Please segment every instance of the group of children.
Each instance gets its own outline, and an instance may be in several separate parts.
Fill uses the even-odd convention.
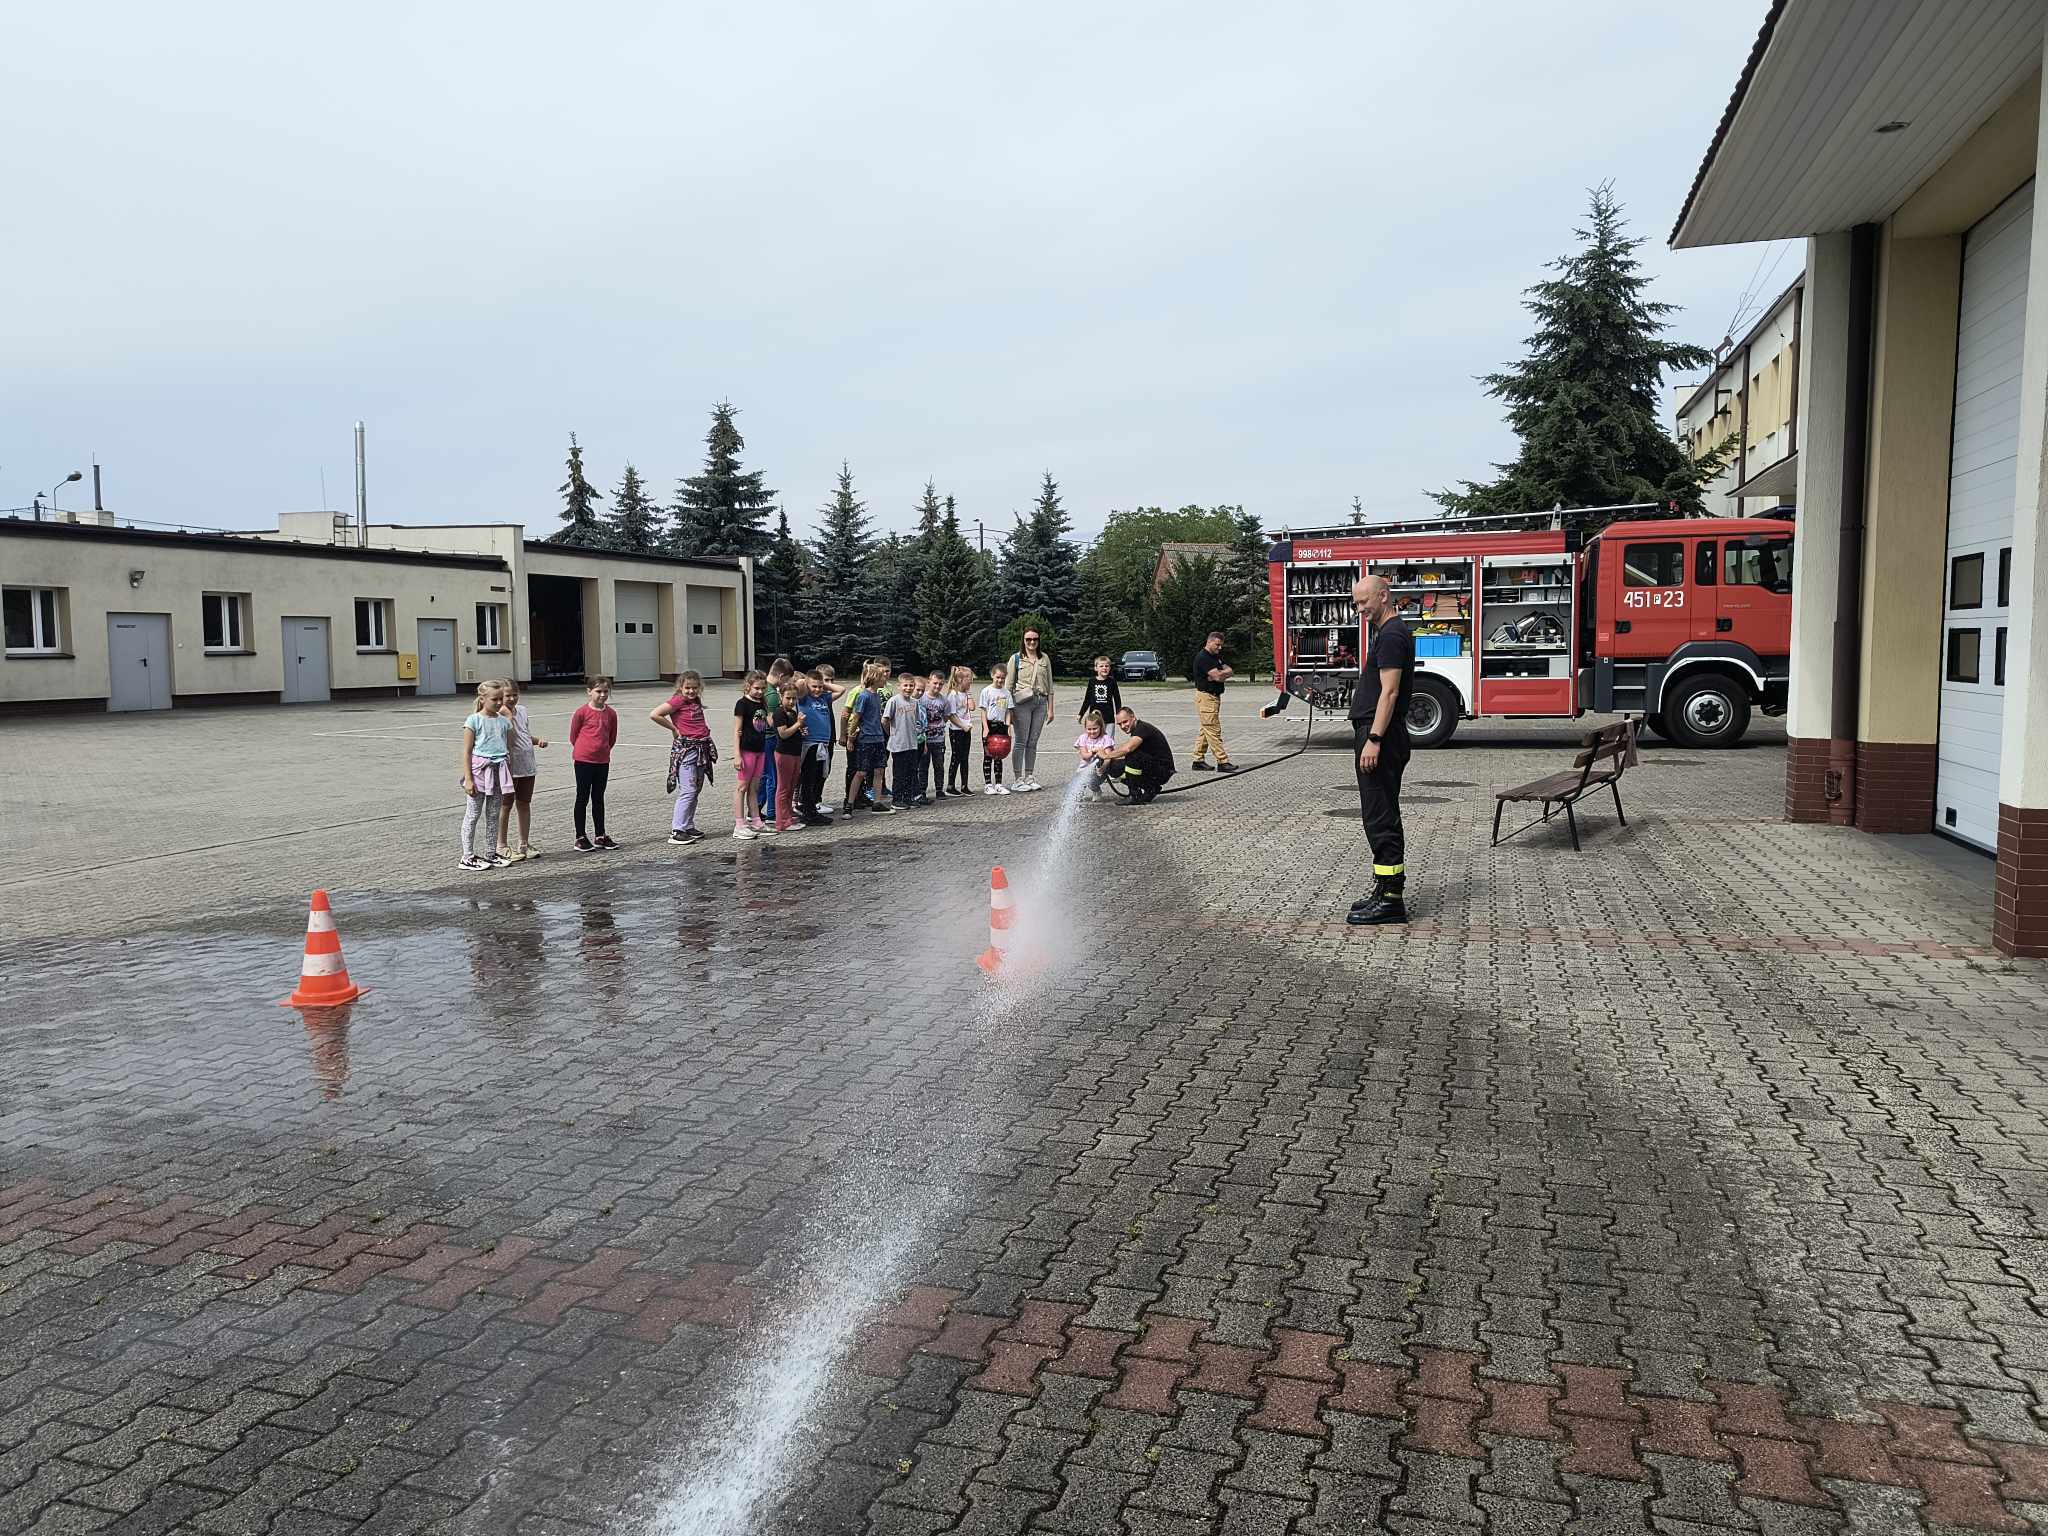
[[[899,674],[891,694],[887,660],[869,660],[856,684],[841,684],[830,665],[800,673],[783,657],[765,671],[749,671],[733,709],[734,838],[749,840],[835,824],[826,778],[835,750],[845,756],[838,815],[891,815],[969,793],[976,722],[981,726],[982,794],[1032,793],[1042,788],[1033,773],[1003,783],[1013,704],[1003,663],[977,692],[972,668]],[[491,680],[478,685],[474,712],[464,721],[461,783],[467,798],[460,868],[480,871],[540,856],[529,829],[537,749],[549,744],[535,735],[515,681]],[[703,790],[721,757],[704,708],[702,675],[686,670],[649,718],[671,738],[667,788],[675,797],[670,843],[687,845],[704,839],[695,819]],[[605,792],[619,718],[609,703],[611,679],[599,676],[588,685],[587,702],[572,714],[569,735],[576,782],[575,849],[586,852],[619,847],[605,832]],[[1103,763],[1115,747],[1114,716],[1123,703],[1107,656],[1099,656],[1085,685],[1075,748],[1081,770]],[[515,812],[520,841],[509,840]]]

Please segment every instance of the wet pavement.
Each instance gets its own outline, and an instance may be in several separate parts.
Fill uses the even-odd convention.
[[[1364,935],[1341,924],[1363,859],[1339,747],[1138,809],[1086,805],[1057,833],[1058,795],[982,801],[774,844],[660,847],[659,784],[627,783],[617,819],[641,840],[616,860],[566,858],[464,880],[440,856],[440,821],[367,821],[323,833],[311,806],[268,802],[200,841],[175,808],[148,860],[64,883],[61,857],[0,891],[0,1530],[619,1532],[2025,1531],[2048,1522],[2048,970],[1989,950],[1989,868],[1913,842],[1778,824],[1783,751],[1651,752],[1624,785],[1628,828],[1592,811],[1583,854],[1547,832],[1489,851],[1490,787],[1556,767],[1570,728],[1479,726],[1411,770],[1412,929]],[[309,885],[328,882],[361,1003],[327,1018],[286,1010]],[[1003,989],[976,973],[992,863],[1009,867],[1046,962]],[[398,759],[387,801],[432,789],[434,728],[371,717]],[[1232,723],[1247,760],[1300,730]],[[264,716],[193,721],[211,753]],[[1163,697],[1152,713],[1191,738],[1192,710]]]

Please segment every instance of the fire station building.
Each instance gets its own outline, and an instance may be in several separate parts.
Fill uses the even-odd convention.
[[[1786,798],[1789,819],[1883,832],[1936,832],[1996,857],[1994,943],[2009,955],[2048,956],[2048,574],[2043,446],[2048,434],[2048,196],[2036,192],[2048,154],[2042,98],[2045,0],[1774,1],[1671,235],[1676,248],[1803,238],[1807,252],[1800,320],[1798,508]]]

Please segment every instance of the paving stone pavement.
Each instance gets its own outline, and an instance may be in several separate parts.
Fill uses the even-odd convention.
[[[1062,831],[1056,795],[985,800],[772,844],[664,848],[655,748],[623,774],[617,822],[643,839],[614,860],[564,858],[463,880],[449,867],[454,815],[436,806],[440,722],[391,709],[337,748],[283,710],[150,721],[150,752],[177,770],[123,853],[128,738],[98,720],[8,727],[0,830],[0,1531],[1643,1532],[2021,1531],[2048,1527],[2048,970],[1989,950],[1989,868],[1916,842],[1780,824],[1781,746],[1706,755],[1653,747],[1626,784],[1627,829],[1593,812],[1583,854],[1547,831],[1491,851],[1487,789],[1555,766],[1572,726],[1476,724],[1410,771],[1411,929],[1361,934],[1340,923],[1364,860],[1339,736],[1275,767],[1140,808],[1084,805]],[[306,887],[329,884],[362,1003],[328,1016],[287,1011]],[[979,978],[989,865],[1009,866],[1044,960],[1004,989]],[[1295,724],[1230,722],[1244,760],[1298,741]],[[1191,738],[1192,709],[1164,694],[1147,711]]]

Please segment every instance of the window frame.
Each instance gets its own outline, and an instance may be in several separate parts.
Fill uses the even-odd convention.
[[[64,620],[68,589],[20,583],[0,587],[0,604],[4,604],[4,594],[18,592],[28,594],[30,644],[25,646],[4,644],[4,631],[0,631],[0,648],[7,657],[62,657],[70,654],[65,645]]]
[[[368,597],[357,597],[353,599],[355,607],[356,654],[391,654],[396,649],[391,642],[393,619],[392,600],[388,598]],[[371,632],[371,643],[365,643],[362,637],[367,627]],[[366,611],[372,622],[367,626],[362,622]]]
[[[1977,625],[1957,625],[1947,628],[1942,683],[1962,686],[1976,686],[1982,684],[1983,658],[1983,628]],[[1969,676],[1960,675],[1961,649],[1959,644],[1966,635],[1970,639]]]
[[[1987,564],[1985,551],[1979,550],[1967,553],[1952,555],[1949,560],[1948,607],[1951,612],[1978,612],[1985,607]],[[1961,579],[1966,569],[1974,574],[1974,596],[1968,601],[1961,600]]]
[[[249,643],[248,594],[222,591],[203,591],[201,623],[202,653],[208,655],[240,655],[253,654],[253,646]],[[221,630],[223,638],[219,643],[208,641],[207,634],[211,606],[219,603],[223,622]]]
[[[1694,585],[1700,587],[1710,587],[1718,584],[1717,564],[1719,545],[1715,539],[1697,540],[1694,558]],[[1734,542],[1730,540],[1730,549],[1734,548]]]
[[[1767,556],[1773,562],[1792,553],[1793,541],[1787,538],[1760,538],[1741,541],[1728,540],[1722,562],[1723,586],[1750,587],[1779,596],[1789,596],[1792,590],[1792,581],[1789,571],[1782,586],[1763,579]],[[1755,555],[1755,577],[1750,576],[1746,557]]]
[[[1623,589],[1642,590],[1666,590],[1686,587],[1688,578],[1687,539],[1643,540],[1623,544],[1620,553],[1620,573]],[[1675,580],[1634,580],[1635,569],[1631,564],[1631,555],[1638,550],[1670,551],[1675,563]]]
[[[502,653],[510,649],[504,638],[509,616],[508,605],[492,602],[479,602],[475,604],[475,647],[478,652]]]

